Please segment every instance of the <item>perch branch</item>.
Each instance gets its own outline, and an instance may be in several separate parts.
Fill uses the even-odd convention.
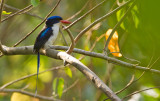
[[[75,58],[71,56],[65,52],[55,51],[57,50],[51,49],[50,48],[44,51],[42,50],[40,53],[40,54],[45,55],[52,58],[59,59],[63,60],[72,65],[84,74],[95,86],[99,89],[107,96],[113,101],[121,101],[119,97],[116,95],[114,93],[108,86],[107,87],[105,83],[103,83],[103,82],[98,76],[87,67]],[[22,47],[4,47],[5,49],[5,53],[3,54],[8,55],[21,55],[34,54],[33,51],[33,46],[26,46]]]
[[[122,66],[123,67],[131,68],[132,69],[136,69],[138,70],[150,72],[160,74],[160,71],[155,69],[152,69],[145,67],[140,66],[133,64],[122,61],[115,58],[110,57],[106,56],[104,56],[104,54],[93,52],[86,51],[81,49],[75,48],[74,47],[73,52],[89,56],[97,58],[101,58],[102,59],[107,60],[112,63],[118,65]],[[5,50],[4,54],[7,55],[32,55],[33,53],[32,48],[33,50],[33,46],[29,46],[17,47],[9,47],[3,46],[3,50]],[[70,47],[64,46],[49,46],[52,48],[58,50],[66,50]]]

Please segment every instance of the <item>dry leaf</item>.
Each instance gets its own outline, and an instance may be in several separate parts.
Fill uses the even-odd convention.
[[[117,31],[115,31],[109,43],[108,48],[112,54],[112,55],[117,57],[121,57],[122,55],[120,52],[119,46],[118,43],[118,35]],[[108,29],[108,32],[107,30],[105,37],[106,37],[106,41],[107,40],[112,31],[112,29]]]

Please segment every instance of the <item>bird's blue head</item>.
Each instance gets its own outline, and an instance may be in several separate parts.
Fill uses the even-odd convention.
[[[48,18],[46,22],[47,27],[52,27],[54,24],[62,22],[62,23],[66,23],[69,24],[71,22],[63,20],[62,17],[58,16],[52,16]]]

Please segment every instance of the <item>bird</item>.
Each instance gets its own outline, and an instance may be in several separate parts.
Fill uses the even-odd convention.
[[[36,93],[34,94],[37,94],[37,84],[39,71],[40,63],[40,51],[41,49],[45,49],[49,48],[49,46],[53,44],[53,43],[56,39],[58,35],[59,31],[60,23],[69,24],[72,22],[65,20],[61,19],[63,18],[59,16],[52,16],[48,18],[46,19],[48,20],[46,20],[44,29],[40,32],[35,41],[33,49],[33,52],[37,54],[37,72],[36,87]]]

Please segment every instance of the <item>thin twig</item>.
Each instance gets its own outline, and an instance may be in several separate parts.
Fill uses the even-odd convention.
[[[93,52],[92,51],[96,45],[96,44],[99,40],[105,36],[105,34],[103,34],[97,38],[96,39],[90,49],[89,52]],[[82,55],[78,60],[82,60],[85,56],[86,55]]]
[[[115,94],[119,94],[120,93],[130,86],[133,81],[135,76],[133,74],[131,79],[126,86],[122,89],[116,92],[115,93]]]
[[[141,90],[137,91],[134,92],[126,96],[121,100],[123,101],[125,101],[123,100],[135,94],[149,90],[157,88],[160,88],[160,86],[155,86],[157,87],[153,87]]]
[[[118,94],[126,89],[130,86],[137,82],[139,79],[140,81],[140,77],[141,79],[145,72],[144,70],[141,75],[140,74],[139,78],[133,81],[131,78],[131,80],[124,88],[119,91],[118,91],[114,94]],[[150,66],[149,65],[147,66],[150,70],[154,64],[158,61],[160,57],[155,60],[157,61],[153,61],[155,62]],[[152,56],[151,61],[153,58]],[[149,62],[149,64],[150,64],[150,63]]]
[[[136,0],[134,0],[134,2],[133,3],[125,13],[123,17],[121,19],[114,27],[112,30],[112,31],[109,36],[106,42],[104,49],[104,51],[108,51],[106,49],[106,47],[108,47],[108,45],[113,35],[117,28],[123,21],[126,17],[132,8],[134,7],[135,3]],[[108,49],[109,48],[107,48],[107,49]]]
[[[4,51],[5,52],[1,42],[0,40],[0,51],[2,54],[0,55],[3,55]]]
[[[67,20],[70,20],[74,18],[78,15],[86,8],[88,4],[91,0],[88,0],[85,4],[78,12],[71,16],[72,17],[67,18]]]
[[[69,48],[66,52],[69,54],[71,54],[73,50],[75,45],[74,38],[74,37],[69,29],[66,29],[67,32],[70,38],[72,43],[71,44]],[[63,25],[63,27],[64,27],[64,26]]]
[[[99,18],[92,23],[87,27],[80,32],[76,37],[75,39],[75,43],[77,43],[77,42],[84,33],[85,33],[91,28],[98,23],[105,19],[109,16],[113,14],[119,10],[123,7],[130,3],[130,2],[134,0],[130,0],[128,1],[124,4],[111,11],[105,15]]]
[[[0,11],[0,21],[1,23],[1,19],[3,10],[4,0],[1,0]]]
[[[4,4],[4,7],[17,11],[21,10],[19,9],[6,4]],[[40,19],[43,20],[43,18],[35,14],[29,13],[30,12],[26,12],[24,13],[29,15]]]
[[[106,0],[105,0],[101,2],[87,12],[83,15],[77,19],[69,25],[64,28],[64,30],[65,30],[71,27],[83,18],[87,16],[89,14],[94,10],[104,3]]]
[[[58,0],[57,5],[56,3],[55,7],[53,7],[51,11],[49,13],[40,24],[39,24],[30,32],[24,37],[15,44],[14,47],[16,47],[18,45],[29,36],[39,27],[41,26],[39,25],[42,25],[51,14],[52,14],[59,4],[61,0]]]
[[[62,31],[60,30],[62,29],[59,30],[63,38],[66,45],[69,46],[67,41],[66,40]]]
[[[14,16],[19,14],[20,13],[25,11],[33,7],[33,5],[30,5],[26,7],[12,14],[1,21],[2,22],[3,22]]]
[[[63,100],[56,99],[52,97],[42,96],[44,95],[37,95],[39,94],[35,95],[34,93],[29,92],[19,89],[0,89],[0,92],[7,92],[11,93],[16,92],[24,94],[29,96],[38,98],[43,100],[56,101],[61,101]]]
[[[27,75],[15,80],[5,84],[6,85],[1,86],[0,89],[2,89],[6,88],[6,87],[11,85],[17,82],[28,78],[34,76],[38,74],[36,73],[28,75]],[[59,67],[54,67],[50,69],[48,69],[39,73],[40,74],[50,71],[51,71],[63,68],[65,66],[57,66]]]
[[[72,88],[78,83],[79,79],[77,80],[71,85],[67,88],[63,90],[63,93],[65,93]],[[54,97],[58,96],[58,94],[52,96],[54,96]]]

